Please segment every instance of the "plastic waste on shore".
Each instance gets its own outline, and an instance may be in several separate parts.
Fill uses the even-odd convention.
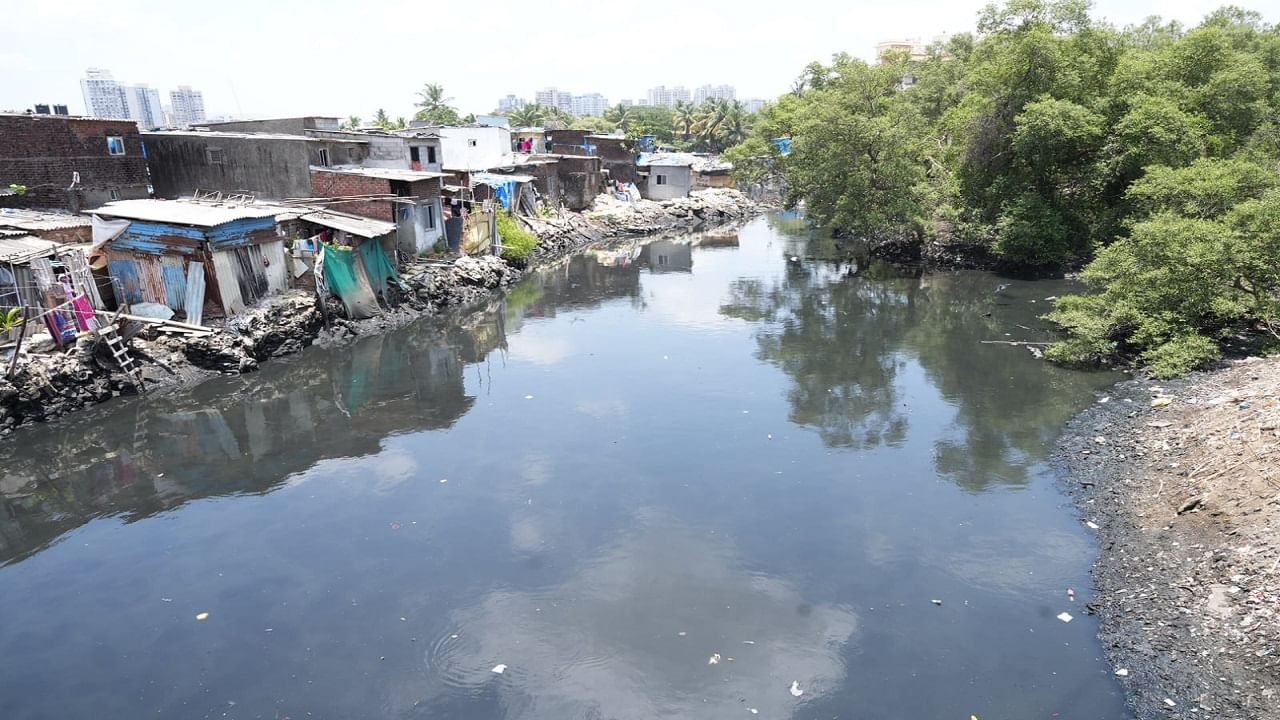
[[[1119,668],[1115,670],[1115,675],[1121,677],[1125,677],[1129,675],[1129,671],[1124,668]]]
[[[1172,398],[1165,396],[1160,396],[1153,399],[1150,405],[1155,408],[1169,406],[1172,402]]]

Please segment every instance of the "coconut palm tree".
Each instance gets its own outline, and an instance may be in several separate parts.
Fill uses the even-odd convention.
[[[459,120],[457,110],[448,104],[453,100],[446,96],[442,86],[434,83],[427,83],[417,93],[418,99],[413,105],[419,109],[415,115],[415,119],[422,120],[435,124],[446,124],[455,123]]]
[[[380,108],[376,110],[374,120],[373,118],[373,123],[379,127],[385,129],[389,129],[392,124],[388,115],[384,109]]]
[[[343,126],[346,129],[353,130],[362,126],[362,120],[360,117],[352,115],[347,118]]]
[[[607,110],[604,117],[612,123],[613,123],[615,128],[620,129],[627,132],[636,119],[635,114],[630,107],[624,106],[621,103]]]
[[[539,104],[534,103],[525,106],[509,113],[508,119],[513,127],[536,127],[542,125],[546,118],[546,108]]]
[[[697,120],[697,112],[695,106],[687,102],[679,101],[674,108],[673,130],[687,140],[692,133],[692,128]]]

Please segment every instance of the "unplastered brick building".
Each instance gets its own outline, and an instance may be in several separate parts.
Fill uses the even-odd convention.
[[[149,194],[147,168],[137,123],[133,121],[25,114],[0,114],[0,191],[15,185],[25,186],[26,192],[21,195],[0,194],[0,207],[58,208],[77,212],[98,207],[113,200],[146,198]]]

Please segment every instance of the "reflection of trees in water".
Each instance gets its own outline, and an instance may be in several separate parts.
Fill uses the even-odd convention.
[[[895,381],[901,365],[897,346],[914,320],[918,280],[902,279],[879,282],[863,282],[834,267],[791,262],[782,281],[771,285],[755,279],[742,279],[731,284],[729,298],[720,311],[727,316],[756,321],[768,321],[758,332],[759,357],[778,366],[792,378],[793,384],[788,394],[793,422],[814,427],[829,446],[860,448],[899,443],[905,438],[907,419],[896,399]]]
[[[829,446],[859,448],[902,442],[908,419],[896,396],[895,381],[908,356],[913,356],[945,400],[955,407],[954,434],[940,437],[935,444],[935,469],[967,489],[980,491],[994,484],[1026,483],[1030,465],[1041,458],[1059,430],[1102,378],[1056,368],[1032,357],[1022,348],[979,344],[983,339],[1003,339],[1008,331],[1023,339],[1044,339],[1044,332],[1024,329],[1044,326],[1036,317],[1048,307],[1029,302],[1065,289],[1058,283],[1011,283],[1002,294],[995,291],[1006,281],[986,273],[962,272],[906,278],[882,263],[859,267],[856,261],[824,264],[789,260],[784,278],[776,283],[744,278],[732,283],[722,314],[762,324],[757,334],[758,357],[779,366],[793,381],[788,394],[793,422],[814,427]],[[794,237],[784,249],[788,257],[842,257],[839,247],[821,238],[810,244]]]
[[[1062,283],[1010,283],[990,274],[966,272],[928,276],[918,322],[904,338],[907,345],[941,395],[956,408],[954,423],[958,438],[939,438],[934,451],[937,470],[969,490],[980,491],[994,484],[1025,484],[1031,464],[1043,458],[1061,428],[1107,377],[1065,370],[1033,358],[1024,348],[981,344],[981,340],[1004,339],[1007,332],[1017,339],[1040,340],[1048,338],[1038,317],[1049,306],[1032,302],[1064,290]]]

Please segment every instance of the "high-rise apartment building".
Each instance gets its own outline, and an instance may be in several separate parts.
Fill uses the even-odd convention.
[[[109,119],[128,119],[129,115],[124,90],[114,79],[108,70],[97,68],[89,68],[81,82],[86,116]]]
[[[572,112],[575,116],[583,117],[603,116],[609,106],[607,98],[599,93],[588,93],[586,94],[574,96],[572,102]]]
[[[569,113],[573,113],[573,97],[572,93],[561,91],[554,87],[549,87],[539,91],[535,95],[535,102],[545,107],[551,107],[559,109]]]
[[[723,85],[704,85],[696,89],[694,93],[693,102],[699,104],[711,99],[715,99],[732,100],[736,99],[736,92],[734,86]]]
[[[171,91],[170,95],[172,110],[172,116],[173,124],[182,127],[187,127],[194,124],[206,121],[206,116],[202,93],[192,89],[188,86],[179,86],[177,90]]]
[[[743,101],[744,110],[749,113],[753,113],[761,111],[766,106],[767,102],[766,100],[758,98],[751,98]]]
[[[148,130],[159,128],[168,125],[161,105],[159,91],[144,84],[130,86],[121,86],[125,99],[128,118],[137,121],[141,129]]]
[[[499,113],[506,113],[522,109],[527,105],[527,101],[523,98],[518,97],[509,93],[506,97],[502,98],[498,101],[497,109]]]
[[[691,98],[690,90],[682,86],[678,86],[670,88],[663,86],[658,86],[648,90],[648,105],[654,106],[671,107],[681,102],[690,102]]]

